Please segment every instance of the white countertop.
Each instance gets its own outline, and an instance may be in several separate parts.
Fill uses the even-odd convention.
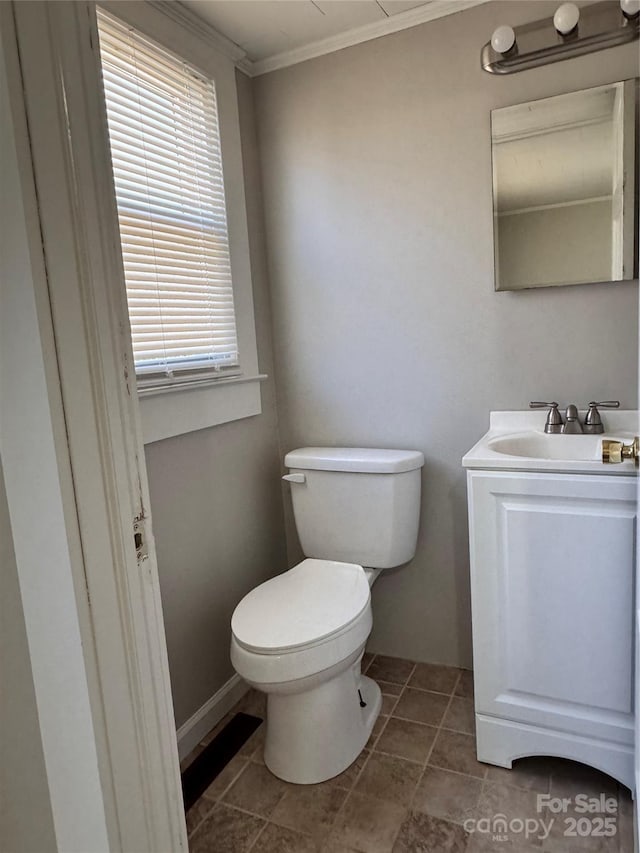
[[[634,461],[627,460],[617,465],[605,465],[601,460],[602,439],[616,439],[629,443],[638,432],[638,412],[630,410],[599,410],[605,431],[602,435],[572,434],[548,435],[544,433],[547,409],[518,411],[495,411],[490,413],[489,430],[462,459],[463,466],[469,469],[533,471],[619,475],[636,475]],[[506,440],[501,442],[504,448],[530,445],[539,448],[539,453],[528,456],[519,453],[499,452],[491,447],[501,446],[499,440]],[[586,411],[581,411],[580,420],[583,424]]]

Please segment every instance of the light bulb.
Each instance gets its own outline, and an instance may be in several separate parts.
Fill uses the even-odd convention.
[[[633,18],[637,16],[640,12],[640,0],[620,0],[621,9],[626,18]]]
[[[491,45],[494,51],[498,53],[505,54],[512,48],[515,43],[515,33],[512,27],[507,25],[503,25],[496,28],[491,37]]]
[[[567,35],[573,31],[576,27],[580,16],[580,12],[577,6],[573,3],[568,2],[559,6],[554,15],[553,22],[556,29],[561,35]]]

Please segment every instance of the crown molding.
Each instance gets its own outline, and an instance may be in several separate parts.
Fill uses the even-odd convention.
[[[240,68],[247,73],[246,64],[253,65],[247,58],[245,51],[234,42],[225,36],[199,16],[179,2],[172,0],[146,0],[147,4],[162,13],[167,17],[206,41],[212,46],[235,63]]]
[[[250,76],[255,77],[349,47],[370,40],[409,28],[489,2],[489,0],[433,0],[426,4],[369,24],[312,43],[304,46],[253,62],[244,59],[241,69]]]
[[[246,75],[250,77],[254,76],[253,73],[253,67],[254,63],[245,55],[245,57],[235,63],[237,69],[241,71]]]

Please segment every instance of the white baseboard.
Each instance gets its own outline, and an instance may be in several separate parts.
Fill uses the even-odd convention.
[[[180,760],[187,756],[196,746],[249,690],[248,686],[238,674],[234,674],[222,687],[189,718],[177,731],[178,748]]]

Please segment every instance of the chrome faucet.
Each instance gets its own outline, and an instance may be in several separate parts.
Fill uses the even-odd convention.
[[[566,409],[565,422],[559,412],[557,402],[548,402],[532,401],[528,406],[533,409],[549,407],[549,411],[543,431],[548,434],[604,434],[604,427],[597,407],[612,408],[619,408],[619,401],[612,401],[590,402],[588,411],[585,417],[584,426],[580,423],[578,408],[573,404],[569,404]]]

